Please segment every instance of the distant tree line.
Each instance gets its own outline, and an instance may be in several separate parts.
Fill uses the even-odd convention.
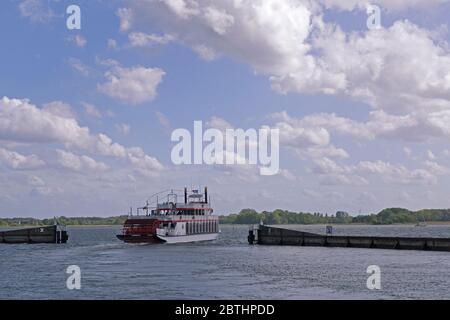
[[[58,223],[65,225],[89,225],[93,226],[97,225],[123,225],[128,216],[105,217],[107,218],[97,217],[63,217],[65,216],[57,218]],[[4,219],[0,219],[0,226],[9,226],[13,227],[20,226],[35,226],[54,225],[54,219],[45,219],[23,218],[6,218]]]
[[[239,214],[233,214],[226,216],[220,216],[220,222],[224,224],[259,224],[261,221],[266,224],[351,224],[353,223],[382,225],[400,223],[437,222],[450,221],[450,209],[426,209],[418,211],[412,211],[400,208],[390,208],[383,210],[377,214],[363,215],[352,217],[347,212],[339,211],[334,215],[315,213],[294,212],[283,210],[276,210],[272,212],[263,211],[259,212],[253,209],[247,209],[241,210]]]
[[[340,210],[333,215],[318,213],[313,213],[295,212],[284,210],[267,211],[259,212],[253,209],[243,209],[237,214],[233,214],[220,216],[220,222],[223,224],[259,224],[261,221],[266,224],[366,224],[383,225],[399,223],[440,222],[446,222],[450,221],[450,209],[426,209],[418,211],[412,211],[401,208],[390,208],[383,210],[377,214],[353,216],[346,212]],[[105,218],[97,217],[58,217],[58,223],[66,225],[88,225],[92,226],[99,225],[123,225],[128,216],[118,216]],[[53,225],[55,219],[14,218],[5,218],[0,220],[0,226],[8,226],[12,227],[21,226],[34,226]]]

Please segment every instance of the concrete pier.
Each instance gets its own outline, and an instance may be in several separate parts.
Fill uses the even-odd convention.
[[[256,243],[262,245],[285,245],[308,246],[338,247],[361,248],[385,249],[406,250],[450,251],[450,238],[423,238],[401,237],[383,237],[361,236],[340,236],[324,235],[273,227],[260,225],[256,231]],[[250,236],[249,243],[253,243]]]

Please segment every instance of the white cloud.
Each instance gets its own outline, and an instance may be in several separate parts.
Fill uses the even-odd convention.
[[[431,161],[427,160],[426,162],[425,160],[425,166],[429,172],[430,172],[438,176],[450,174],[450,169],[439,164],[433,161]]]
[[[48,22],[56,16],[52,10],[48,6],[44,5],[43,0],[22,0],[19,5],[19,9],[22,17],[28,18],[33,22],[39,22],[41,23]]]
[[[374,179],[381,179],[384,183],[391,184],[435,184],[437,181],[437,176],[450,172],[446,168],[432,162],[426,162],[424,168],[416,169],[409,169],[400,164],[393,164],[379,160],[375,161],[361,161],[354,165],[341,165],[328,158],[323,158],[313,160],[312,172],[319,175],[323,184],[339,184],[343,185],[348,184],[356,185],[361,184],[367,184],[369,178]]]
[[[367,185],[368,181],[365,179],[359,176],[349,176],[341,174],[330,174],[326,175],[321,175],[319,179],[319,181],[321,185],[332,186],[346,186],[344,185],[353,186],[358,186]]]
[[[216,116],[212,116],[206,123],[206,127],[220,130],[223,132],[228,129],[234,129],[234,126],[224,119]]]
[[[412,154],[412,150],[408,147],[404,147],[403,150],[404,152],[407,157],[411,157]]]
[[[386,9],[394,11],[398,11],[406,9],[422,9],[428,7],[436,6],[443,3],[448,2],[448,0],[319,0],[328,8],[336,8],[344,10],[348,10],[361,9],[365,10],[368,5],[379,5]]]
[[[105,134],[92,134],[88,127],[81,127],[76,120],[62,117],[38,108],[27,100],[11,99],[7,97],[0,98],[0,140],[19,142],[36,143],[44,144],[59,143],[63,144],[67,148],[74,148],[87,151],[93,154],[127,160],[127,161],[141,170],[149,171],[153,174],[157,174],[159,171],[164,170],[164,166],[155,158],[148,155],[140,148],[136,147],[127,148],[115,142]]]
[[[34,154],[26,156],[19,153],[2,148],[0,148],[0,163],[6,166],[11,169],[34,169],[39,168],[45,165],[45,162],[35,155]]]
[[[168,7],[169,11],[170,10],[174,13],[179,17],[183,19],[186,19],[199,13],[198,8],[199,4],[195,1],[175,0],[167,0],[162,2]]]
[[[61,101],[54,101],[43,105],[42,111],[43,110],[44,111],[60,117],[65,118],[71,119],[72,118],[76,119],[77,118],[76,113],[75,113],[70,105]]]
[[[155,176],[158,175],[159,171],[163,170],[164,168],[159,161],[155,158],[148,155],[140,148],[135,147],[133,148],[129,148],[127,153],[127,157],[131,164],[138,169],[140,173],[151,176]]]
[[[146,68],[141,66],[130,68],[126,68],[119,66],[115,66],[105,73],[106,82],[98,85],[98,90],[108,96],[127,104],[136,105],[154,100],[157,94],[156,90],[166,73],[162,70],[157,68]]]
[[[234,17],[226,12],[225,10],[221,10],[211,6],[205,8],[204,14],[204,18],[207,23],[211,26],[214,31],[220,35],[224,35],[227,31],[227,29],[231,27],[234,23]]]
[[[82,48],[86,46],[87,45],[87,41],[86,38],[78,34],[79,35],[71,36],[70,36],[66,39],[70,42],[74,44],[78,47]]]
[[[385,180],[385,181],[389,183],[410,184],[422,183],[431,184],[436,183],[437,178],[433,172],[429,170],[425,169],[418,169],[408,170],[405,166],[401,165],[395,165],[387,162],[379,161],[361,161],[353,170],[359,172],[366,173],[378,176]]]
[[[119,8],[117,12],[117,16],[119,17],[120,21],[120,30],[121,32],[125,32],[129,30],[131,27],[132,22],[133,18],[133,14],[132,10],[125,8]]]
[[[328,158],[320,158],[322,159],[317,159],[314,161],[314,165],[313,172],[317,174],[334,174],[332,175],[349,173],[353,170],[349,167],[341,166],[332,160]]]
[[[302,3],[289,0],[228,1],[224,0],[206,1],[199,2],[195,1],[172,0],[161,2],[137,2],[129,1],[130,9],[139,21],[145,21],[152,14],[151,18],[161,21],[167,33],[176,34],[179,41],[190,46],[209,61],[220,52],[249,63],[259,72],[277,76],[279,72],[288,72],[305,64],[302,60],[309,47],[304,42],[309,37],[311,10]]]
[[[30,195],[42,197],[42,196],[47,197],[58,195],[62,194],[64,191],[64,189],[58,186],[56,187],[49,186],[43,179],[37,176],[33,175],[32,175],[28,177],[27,181],[27,185],[31,187]]]
[[[83,106],[86,114],[89,116],[97,118],[102,118],[102,115],[100,111],[94,105],[87,103],[82,103]]]
[[[218,56],[218,53],[213,49],[203,44],[196,44],[198,45],[193,45],[192,49],[199,55],[199,57],[206,61],[211,61],[215,60]]]
[[[309,1],[276,0],[235,1],[215,0],[195,1],[174,0],[170,1],[129,2],[131,11],[139,22],[140,27],[145,28],[145,19],[156,18],[164,32],[176,34],[180,42],[199,52],[198,46],[211,53],[203,56],[210,60],[220,53],[249,64],[256,72],[269,76],[274,89],[283,92],[342,94],[390,114],[402,115],[412,112],[423,113],[438,112],[450,109],[450,53],[444,39],[437,39],[436,33],[419,27],[408,21],[397,21],[390,28],[345,34],[338,26],[322,21],[322,7]],[[393,8],[404,8],[409,6],[406,1],[380,1]],[[350,7],[366,1],[352,1]],[[414,3],[427,5],[425,1],[414,1]]]
[[[118,44],[116,40],[114,39],[108,39],[107,44],[108,49],[116,49],[118,48]]]
[[[164,35],[148,34],[140,32],[133,32],[128,35],[128,36],[130,44],[132,47],[143,47],[150,46],[156,44],[167,44],[175,40],[175,37],[171,35],[167,34]]]
[[[271,115],[272,119],[281,121],[291,127],[304,127],[323,128],[330,132],[349,136],[359,140],[374,140],[378,138],[394,139],[402,141],[413,142],[424,142],[433,139],[448,139],[450,136],[450,109],[448,110],[433,112],[415,112],[405,115],[391,115],[381,110],[369,112],[367,122],[361,122],[347,118],[340,117],[333,113],[324,113],[312,114],[302,118],[294,118],[285,112],[276,113]]]
[[[67,61],[70,67],[77,72],[86,77],[90,75],[92,72],[92,70],[77,58],[69,58]]]
[[[62,167],[73,171],[85,173],[90,172],[100,172],[108,170],[109,168],[105,163],[96,161],[92,158],[85,155],[81,156],[76,155],[70,152],[62,150],[56,150],[56,155],[57,153],[56,159],[59,165]]]
[[[315,58],[318,65],[326,66],[326,70],[334,75],[339,77],[340,81],[334,83],[332,93],[340,93],[345,94],[354,99],[365,102],[375,108],[397,113],[421,112],[419,111],[436,112],[450,108],[450,52],[443,46],[438,44],[433,33],[406,21],[397,21],[390,28],[368,31],[364,33],[353,33],[346,35],[339,27],[324,26],[322,31],[312,42],[315,49],[323,53]],[[316,83],[307,81],[307,77],[294,71],[290,75],[281,77],[276,80],[278,88],[283,91],[315,92],[322,91],[321,81]]]
[[[300,158],[307,159],[307,158],[316,159],[325,157],[334,158],[348,158],[349,156],[346,150],[337,147],[331,144],[331,136],[327,126],[322,123],[315,121],[291,118],[286,112],[281,112],[270,115],[269,118],[276,121],[274,127],[280,130],[280,144],[282,147],[286,147],[294,151]]]
[[[126,124],[116,124],[115,127],[118,132],[123,135],[128,135],[130,133],[131,129],[130,125]]]
[[[170,129],[171,126],[170,121],[167,117],[167,116],[162,113],[163,112],[156,111],[155,114],[159,123],[166,129]]]

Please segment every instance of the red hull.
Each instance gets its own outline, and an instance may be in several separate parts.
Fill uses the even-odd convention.
[[[143,243],[154,244],[161,243],[164,242],[155,236],[147,236],[141,235],[143,236],[135,235],[117,235],[118,239],[127,243]]]
[[[160,222],[159,220],[154,218],[144,219],[135,219],[131,218],[127,219],[124,225],[122,234],[118,235],[117,234],[117,238],[122,241],[129,243],[159,243],[164,242],[155,236],[155,234]]]

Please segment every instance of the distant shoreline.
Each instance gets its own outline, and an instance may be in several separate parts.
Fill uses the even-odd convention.
[[[328,224],[320,223],[305,224],[293,223],[288,223],[286,224],[271,224],[269,225],[286,226],[294,225],[311,226],[324,226],[328,225],[339,226],[415,226],[415,223],[404,223],[382,224],[353,223],[332,223]],[[124,225],[120,224],[70,224],[66,227],[76,227],[74,228],[83,227],[91,228],[98,227],[121,227]],[[35,224],[23,224],[19,225],[0,225],[0,229],[5,228],[25,228],[40,227],[45,225],[43,224],[37,225]],[[450,221],[430,221],[425,223],[426,225],[437,226],[441,225],[444,226],[450,226]],[[231,223],[221,223],[221,225],[232,226],[242,226],[255,225],[257,224]]]
[[[293,212],[285,210],[275,210],[270,212],[266,211],[258,212],[253,209],[243,209],[237,214],[221,215],[219,217],[221,225],[254,225],[263,222],[268,225],[367,225],[412,225],[416,224],[439,225],[450,225],[450,209],[425,209],[417,211],[411,211],[407,209],[399,208],[387,208],[376,214],[352,216],[348,213],[343,211],[339,211],[334,215],[318,213]],[[122,226],[129,216],[124,216],[102,217],[58,217],[58,223],[68,226]],[[16,218],[0,218],[0,227],[27,227],[49,225],[54,225],[54,219]]]

